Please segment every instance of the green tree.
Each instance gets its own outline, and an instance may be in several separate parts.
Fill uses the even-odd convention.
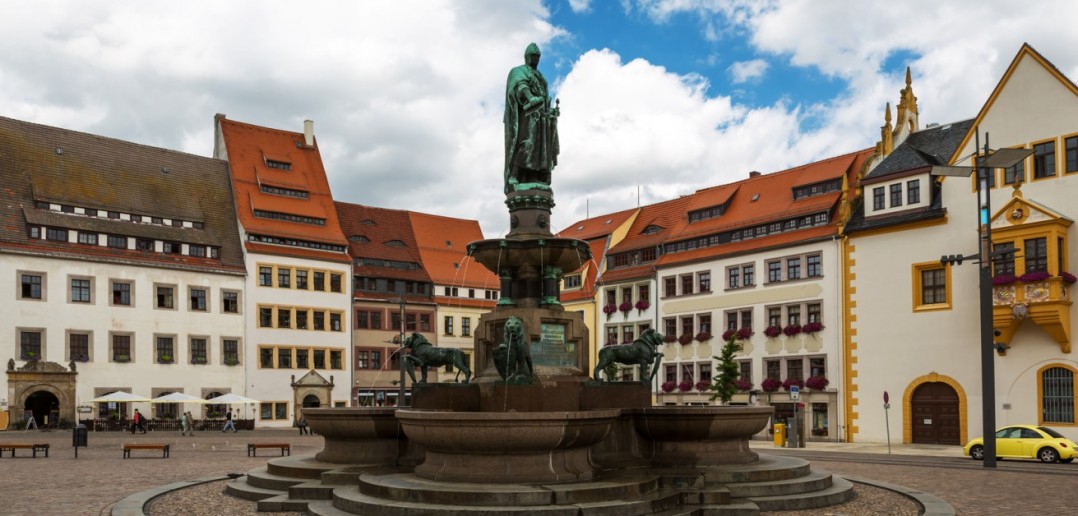
[[[712,357],[718,360],[718,373],[713,379],[709,389],[713,393],[710,398],[711,402],[719,398],[724,405],[728,404],[737,390],[736,383],[739,376],[739,366],[734,359],[735,355],[743,349],[737,340],[736,335],[732,335],[726,342],[721,351],[720,356]]]

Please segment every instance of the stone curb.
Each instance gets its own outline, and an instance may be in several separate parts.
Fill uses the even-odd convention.
[[[113,516],[145,516],[144,508],[146,504],[155,498],[173,491],[204,483],[231,479],[231,476],[213,476],[187,481],[182,481],[160,486],[133,494],[125,498],[114,504],[110,514]]]
[[[933,495],[917,490],[898,485],[855,476],[840,475],[849,481],[868,485],[892,491],[908,497],[920,504],[923,509],[922,515],[929,516],[956,516],[955,509],[949,504],[943,500]]]

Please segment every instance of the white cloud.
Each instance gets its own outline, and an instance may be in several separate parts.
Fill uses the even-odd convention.
[[[769,64],[764,59],[757,59],[749,61],[744,61],[736,62],[729,67],[733,83],[738,84],[761,78],[767,71]]]
[[[590,6],[591,0],[568,0],[571,10],[576,13],[582,13],[590,11]]]

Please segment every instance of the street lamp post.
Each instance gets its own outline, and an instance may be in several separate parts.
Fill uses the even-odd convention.
[[[975,128],[974,170],[967,167],[933,167],[931,174],[939,176],[968,176],[976,169],[977,216],[979,253],[972,256],[955,255],[941,257],[941,264],[960,264],[965,259],[979,259],[978,277],[979,287],[980,336],[983,441],[984,454],[983,467],[996,468],[995,412],[994,335],[993,320],[991,264],[995,254],[992,250],[990,186],[988,182],[989,175],[996,168],[1011,168],[1033,153],[1032,149],[1001,149],[994,151],[990,149],[987,132],[982,157],[979,139],[979,128]]]
[[[399,338],[398,344],[400,347],[394,352],[398,355],[399,374],[397,407],[404,406],[405,392],[405,383],[404,356],[403,352],[405,347],[405,318],[406,314],[405,310],[406,302],[403,296],[389,300],[399,305]]]

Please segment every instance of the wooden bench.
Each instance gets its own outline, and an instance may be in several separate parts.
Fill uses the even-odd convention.
[[[248,456],[257,456],[257,449],[262,448],[279,448],[281,452],[281,456],[288,455],[290,456],[290,443],[249,443],[247,446],[247,452]]]
[[[11,451],[11,456],[15,458],[15,449],[31,449],[33,458],[37,458],[37,453],[42,450],[46,459],[49,455],[49,444],[14,443],[0,443],[0,457],[3,457],[4,451]]]
[[[163,454],[163,458],[168,458],[170,455],[170,445],[162,443],[141,443],[135,444],[125,443],[123,446],[123,459],[130,458],[132,450],[142,450],[147,449],[158,450],[162,450]]]

